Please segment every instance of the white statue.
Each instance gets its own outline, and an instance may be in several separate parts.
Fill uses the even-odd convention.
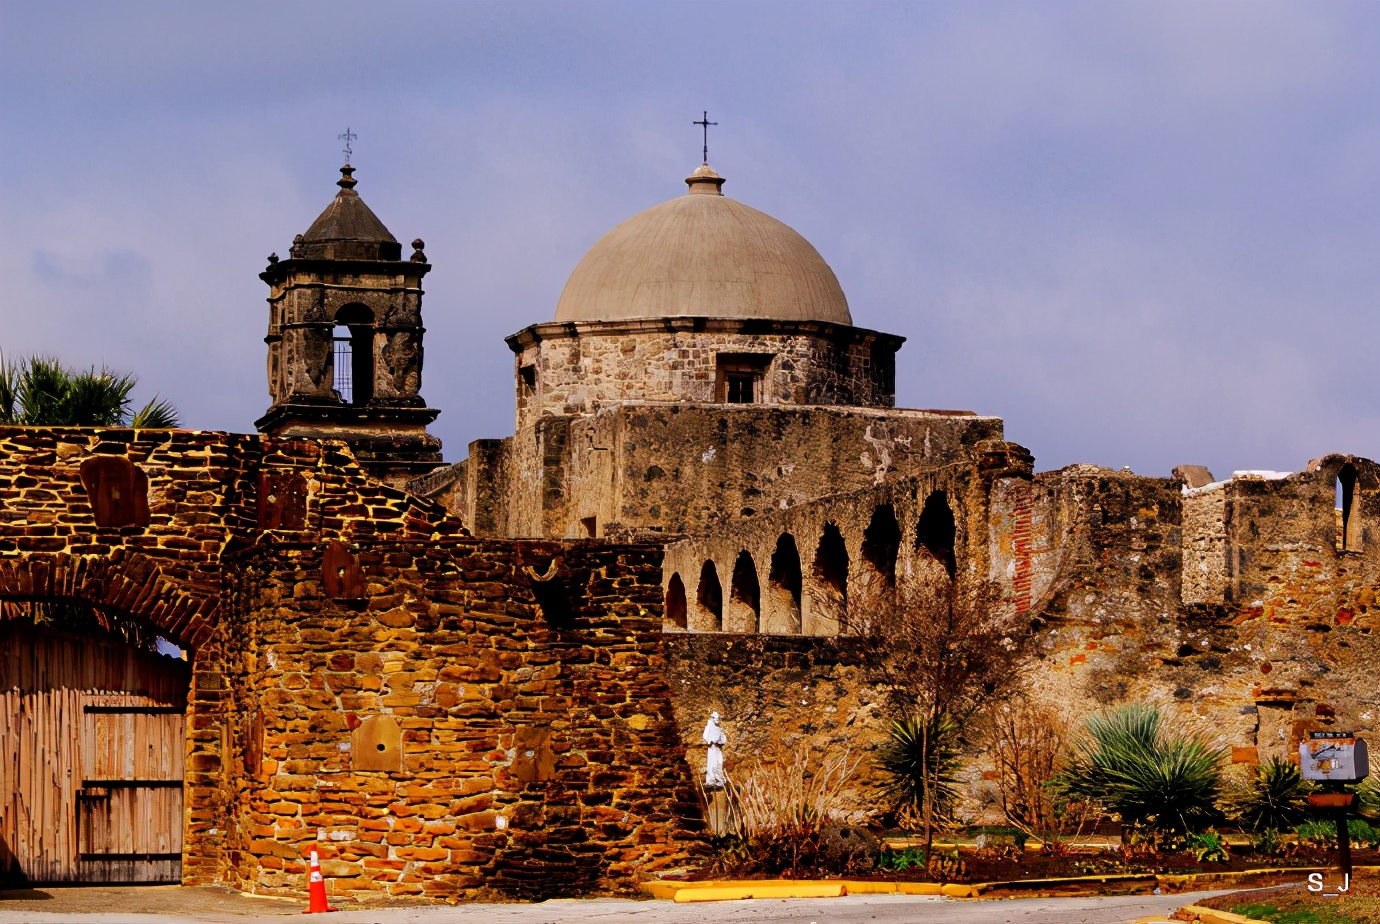
[[[705,780],[705,786],[709,788],[722,788],[726,784],[722,748],[728,741],[719,721],[719,713],[712,712],[703,732],[703,740],[708,747]]]

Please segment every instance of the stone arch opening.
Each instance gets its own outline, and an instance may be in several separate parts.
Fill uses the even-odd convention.
[[[803,583],[799,552],[794,537],[789,533],[783,533],[777,541],[770,563],[767,612],[762,631],[777,634],[798,634],[801,630],[801,599]]]
[[[875,507],[869,524],[865,531],[861,551],[862,558],[878,581],[887,587],[894,586],[896,578],[896,564],[901,542],[901,531],[892,504],[880,504]]]
[[[927,560],[939,563],[950,580],[956,574],[956,557],[955,550],[956,528],[954,516],[944,491],[935,491],[928,496],[923,507],[917,526],[916,546],[917,556],[922,565]]]
[[[189,720],[195,648],[209,640],[214,624],[211,605],[168,578],[145,556],[120,551],[112,560],[45,552],[0,562],[0,691],[0,752],[18,756],[0,800],[0,878],[52,883],[123,881],[180,882],[188,808],[200,810],[185,760],[190,752],[205,760],[207,734],[220,742],[219,730],[197,731]],[[54,786],[54,775],[73,784]]]
[[[664,627],[673,628],[684,630],[688,628],[687,600],[683,581],[678,573],[674,573],[669,581],[665,595],[664,608]]]
[[[367,307],[357,302],[340,307],[334,318],[332,362],[332,385],[344,403],[354,405],[368,404],[373,399],[374,381],[374,359],[373,352],[374,330],[374,313]]]
[[[849,556],[839,526],[831,522],[825,524],[812,564],[813,587],[809,634],[831,635],[846,628],[847,620]]]
[[[1352,464],[1348,463],[1340,468],[1335,481],[1336,527],[1336,546],[1339,551],[1360,551],[1362,544],[1360,506],[1360,495],[1357,489],[1358,471]]]
[[[742,550],[737,557],[732,577],[729,605],[725,618],[725,629],[730,632],[755,633],[759,631],[760,619],[760,586],[755,563],[749,552]]]
[[[693,628],[699,631],[723,631],[723,611],[722,588],[713,560],[706,560],[701,569],[696,596],[698,610],[696,624]]]

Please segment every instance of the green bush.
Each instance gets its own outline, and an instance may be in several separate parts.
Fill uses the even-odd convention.
[[[1327,848],[1336,844],[1336,826],[1334,821],[1309,820],[1297,826],[1295,832],[1298,843],[1302,846],[1313,848]]]
[[[1305,796],[1317,787],[1302,779],[1298,766],[1278,757],[1273,757],[1259,767],[1249,784],[1232,792],[1225,801],[1228,814],[1247,830],[1255,832],[1269,830],[1288,830],[1306,820],[1308,807]]]
[[[1163,730],[1158,709],[1138,703],[1087,720],[1088,735],[1075,745],[1073,756],[1054,782],[1055,789],[1071,799],[1092,799],[1120,817],[1124,824],[1158,833],[1179,834],[1206,829],[1223,817],[1216,807],[1221,791],[1222,751],[1191,737],[1172,736]]]
[[[922,868],[926,866],[926,851],[921,847],[908,847],[900,850],[883,849],[878,856],[877,867],[882,870],[898,872],[913,868]]]
[[[1271,828],[1267,828],[1253,834],[1251,838],[1251,846],[1252,852],[1260,856],[1273,857],[1284,855],[1287,851],[1279,830]]]
[[[1370,849],[1380,849],[1380,828],[1376,828],[1363,819],[1355,818],[1348,820],[1348,833],[1351,843],[1364,846]]]
[[[1187,839],[1188,848],[1199,862],[1216,862],[1225,863],[1230,861],[1230,853],[1227,845],[1220,835],[1214,831],[1208,831],[1189,835]]]

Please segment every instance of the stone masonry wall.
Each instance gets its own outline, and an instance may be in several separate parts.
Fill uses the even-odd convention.
[[[1272,755],[1290,757],[1306,730],[1333,725],[1373,733],[1380,723],[1380,640],[1375,631],[1380,593],[1380,544],[1374,541],[1380,519],[1375,463],[1329,456],[1304,472],[1282,479],[1240,478],[1209,489],[1183,490],[1183,483],[1082,466],[1037,475],[1033,487],[1035,615],[1043,636],[1041,657],[1029,672],[1031,689],[1077,718],[1103,707],[1141,699],[1162,707],[1180,727],[1198,731],[1229,750],[1235,763],[1249,766]],[[1338,467],[1348,460],[1360,470],[1361,514],[1368,528],[1362,549],[1337,550],[1332,484]]]
[[[666,401],[716,403],[717,357],[721,354],[759,356],[763,364],[760,404],[833,405],[868,407],[893,407],[895,354],[902,338],[856,328],[820,324],[688,318],[606,324],[546,324],[530,328],[508,340],[515,353],[519,397],[517,429],[525,428],[537,415],[588,413],[607,403]]]
[[[228,834],[231,857],[226,876],[241,889],[269,892],[301,890],[306,845],[316,846],[336,891],[445,899],[503,896],[532,899],[631,888],[638,877],[683,863],[703,824],[659,664],[659,555],[653,549],[603,545],[486,543],[470,540],[451,548],[406,543],[360,549],[365,588],[359,599],[332,600],[322,588],[319,547],[284,545],[246,556],[239,618],[247,645],[240,663],[235,707],[237,796]],[[373,769],[362,726],[383,720],[400,732],[394,769]]]
[[[596,535],[697,533],[762,512],[789,508],[827,494],[860,490],[969,458],[977,442],[1001,438],[1001,420],[960,413],[826,408],[770,408],[724,405],[706,407],[647,404],[609,408],[593,415],[539,418],[534,428],[518,432],[504,458],[507,473],[508,535],[559,537],[587,536],[586,519],[596,520]],[[470,460],[477,479],[487,478]]]
[[[682,863],[697,846],[702,825],[660,666],[660,552],[650,545],[497,543],[475,540],[441,506],[366,478],[342,444],[182,431],[18,429],[0,431],[0,599],[75,599],[141,619],[189,649],[192,677],[188,702],[183,881],[301,894],[306,848],[319,846],[344,892],[444,897],[525,896],[627,890],[640,873]],[[377,743],[401,757],[394,769],[370,769],[357,762]]]

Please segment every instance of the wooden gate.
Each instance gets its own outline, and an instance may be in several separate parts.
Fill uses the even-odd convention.
[[[183,811],[184,714],[189,677],[187,662],[109,642],[40,629],[20,619],[0,623],[0,822],[0,878],[38,883],[77,882],[180,882]]]

